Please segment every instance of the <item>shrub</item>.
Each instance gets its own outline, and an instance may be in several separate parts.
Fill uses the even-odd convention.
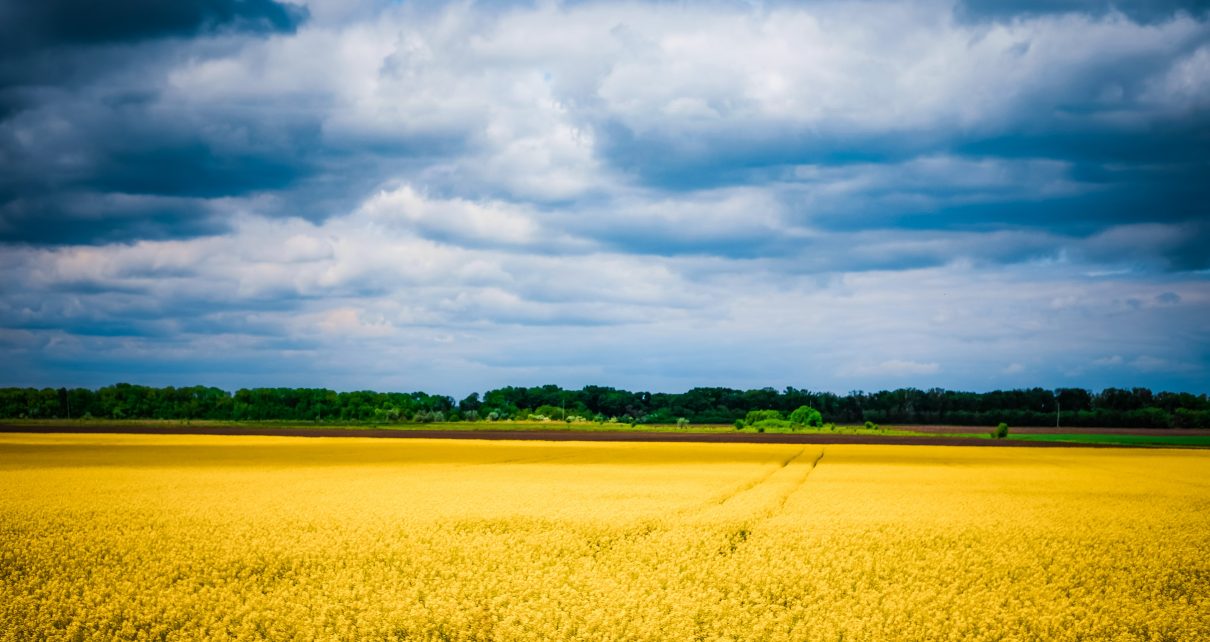
[[[539,406],[533,413],[539,415],[555,420],[561,420],[565,418],[565,412],[561,407],[547,404]]]
[[[736,430],[742,430],[745,426],[745,422],[741,419],[736,419],[734,425]]]
[[[766,429],[781,429],[785,430],[789,429],[793,429],[796,427],[790,422],[783,419],[764,419],[751,424],[762,432]]]
[[[803,406],[799,407],[791,413],[789,419],[792,424],[798,426],[819,427],[823,425],[822,416],[819,411],[809,406]]]
[[[1193,410],[1185,408],[1179,408],[1175,410],[1172,418],[1174,427],[1183,428],[1210,428],[1210,410]]]
[[[421,423],[444,422],[446,419],[444,413],[440,411],[425,411],[416,413],[412,418],[412,422]]]
[[[864,424],[864,429],[872,431],[881,431],[881,427],[877,424],[867,420]]]
[[[782,414],[776,410],[753,410],[748,412],[744,420],[745,425],[754,425],[758,422],[768,420],[783,420]]]
[[[1007,437],[1009,432],[1009,427],[1006,423],[1002,422],[991,432],[991,437],[997,439],[1003,439]]]
[[[678,428],[686,428],[691,424],[685,417],[681,417],[676,420],[676,424]]]

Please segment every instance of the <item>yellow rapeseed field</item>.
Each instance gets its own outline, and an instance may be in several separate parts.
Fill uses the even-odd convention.
[[[873,640],[1210,640],[1210,451],[683,444],[629,444],[170,436],[20,435],[0,435],[0,640],[142,640]]]

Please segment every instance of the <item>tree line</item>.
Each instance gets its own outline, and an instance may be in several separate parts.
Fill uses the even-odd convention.
[[[307,388],[253,388],[230,392],[214,387],[150,387],[123,383],[99,388],[0,388],[0,419],[143,419],[245,421],[374,422],[486,421],[539,419],[657,423],[732,424],[754,410],[775,410],[787,414],[804,405],[818,410],[827,423],[919,424],[1044,426],[1055,425],[1089,427],[1210,427],[1210,401],[1206,394],[1155,392],[1145,388],[1108,388],[1098,392],[1077,388],[1050,390],[1038,388],[977,393],[939,389],[906,388],[869,393],[856,390],[845,395],[788,388],[780,391],[770,388],[747,390],[702,387],[679,393],[634,392],[599,385],[567,390],[558,386],[506,387],[472,394],[457,402],[453,397],[416,392],[337,391]]]

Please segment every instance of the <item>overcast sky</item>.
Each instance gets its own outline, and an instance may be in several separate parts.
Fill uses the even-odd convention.
[[[462,2],[159,0],[0,0],[0,385],[98,386],[123,381],[152,385],[289,386],[425,391],[457,395],[505,385],[590,384],[673,392],[701,385],[849,390],[936,386],[969,390],[1030,386],[1133,387],[1210,392],[1210,14],[1205,3],[1068,0],[1022,2],[854,2]]]

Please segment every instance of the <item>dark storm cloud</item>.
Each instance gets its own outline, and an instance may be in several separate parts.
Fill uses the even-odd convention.
[[[23,114],[0,125],[0,226],[0,239],[36,243],[83,243],[192,236],[223,231],[225,212],[207,200],[238,197],[285,188],[313,173],[314,126],[285,127],[252,118],[241,122],[192,116],[171,120],[153,108],[125,108],[119,113],[101,106],[77,104],[61,111],[51,104],[36,113]],[[217,137],[205,137],[217,128],[244,129],[256,143],[231,145]],[[34,135],[21,131],[27,125]]]
[[[42,48],[52,48],[115,43],[128,43],[160,37],[182,37],[217,31],[263,32],[291,32],[308,16],[305,8],[272,0],[120,0],[104,2],[96,0],[3,0],[0,6],[0,43],[0,50],[8,54]]]
[[[62,192],[47,195],[17,194],[0,204],[0,241],[40,244],[67,244],[125,242],[135,239],[173,239],[221,233],[230,229],[221,216],[217,216],[205,202],[197,199],[135,197],[91,192],[77,193]]]
[[[201,141],[190,141],[180,145],[117,151],[107,158],[109,165],[105,170],[83,182],[85,186],[113,192],[176,196],[215,197],[244,195],[254,191],[278,189],[290,184],[305,171],[296,158],[287,157],[288,149],[254,150],[247,152],[224,153]]]
[[[1041,15],[1071,13],[1098,16],[1104,16],[1112,12],[1120,12],[1132,20],[1144,23],[1164,21],[1180,13],[1204,15],[1210,6],[1205,0],[963,0],[955,6],[955,14],[964,20],[1000,20]]]
[[[307,149],[314,137],[314,125],[256,114],[233,114],[165,103],[163,94],[171,65],[192,55],[188,39],[202,35],[292,32],[308,15],[304,7],[262,0],[196,0],[161,2],[156,0],[0,2],[0,154],[0,241],[42,244],[98,243],[144,239],[183,238],[226,231],[224,216],[205,201],[283,188],[309,173]],[[166,44],[165,38],[186,39]]]

